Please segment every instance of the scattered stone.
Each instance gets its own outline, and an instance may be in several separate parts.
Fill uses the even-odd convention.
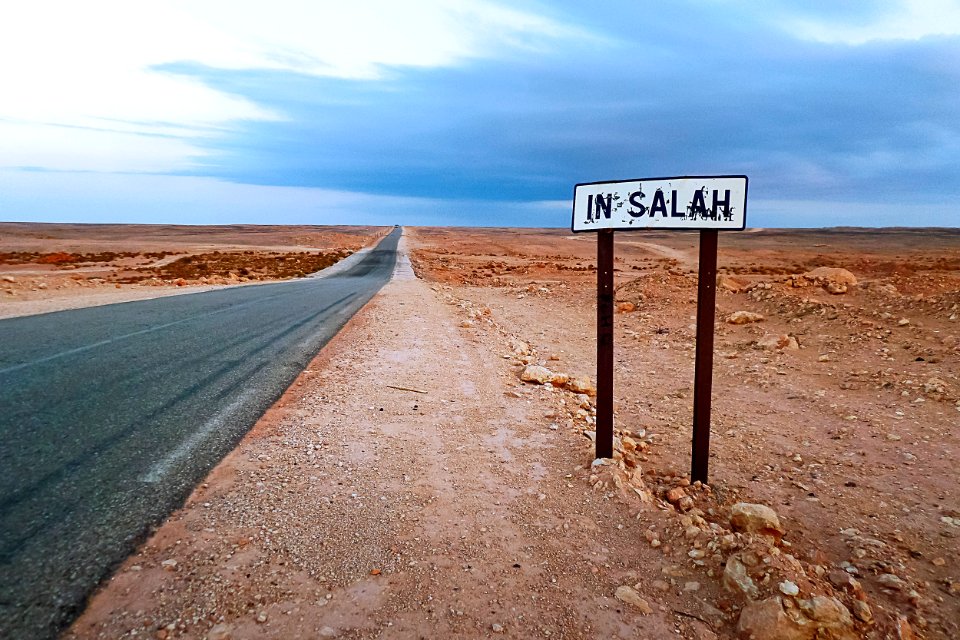
[[[747,503],[736,503],[731,509],[730,523],[734,531],[750,533],[756,533],[774,537],[778,542],[785,532],[780,523],[776,511],[764,505]]]
[[[524,341],[514,337],[510,337],[510,347],[514,355],[518,356],[531,355],[532,351],[530,345]]]
[[[545,367],[537,365],[532,365],[525,368],[520,375],[520,379],[525,382],[530,382],[543,385],[549,383],[555,374]]]
[[[319,634],[321,637],[328,638],[332,638],[338,636],[337,630],[329,626],[325,626],[320,629]]]
[[[737,632],[741,638],[753,640],[811,640],[815,637],[816,627],[811,621],[793,611],[790,616],[785,612],[780,596],[775,596],[761,601],[748,603],[742,610],[738,621]]]
[[[232,637],[231,632],[232,630],[229,624],[224,623],[220,623],[211,628],[207,635],[207,640],[231,640]]]
[[[763,315],[758,313],[747,311],[736,311],[727,317],[726,321],[728,324],[739,325],[760,322],[765,319]]]
[[[899,616],[897,620],[897,626],[898,640],[917,640],[917,637],[907,619],[905,616]]]
[[[848,289],[847,285],[843,283],[835,282],[828,282],[824,285],[824,289],[829,293],[835,295],[841,295],[847,293]]]
[[[908,586],[903,580],[894,574],[890,573],[884,573],[877,578],[877,582],[881,587],[898,591],[902,591]]]
[[[675,505],[684,497],[687,495],[685,491],[682,487],[675,487],[669,490],[668,490],[665,497],[668,502]]]
[[[617,599],[638,609],[644,615],[648,615],[653,612],[652,608],[648,602],[631,586],[623,585],[616,589],[615,596]]]
[[[760,348],[774,350],[772,349],[783,350],[794,350],[799,349],[799,344],[795,336],[786,334],[776,335],[770,334],[766,334],[756,341],[756,346]]]
[[[1,277],[0,278],[3,282],[14,283],[16,282],[16,278],[12,276],[8,275],[5,275]]]
[[[743,282],[729,276],[718,276],[717,282],[717,286],[719,289],[737,293],[743,290],[745,285]]]
[[[498,623],[493,623],[491,627],[492,631],[495,633],[504,633],[506,628],[502,625]]]
[[[266,622],[268,618],[268,614],[264,611],[260,611],[256,617],[256,622],[262,624]]]
[[[652,582],[651,586],[655,589],[662,592],[668,592],[670,589],[670,584],[662,580],[657,579]]]
[[[589,396],[596,396],[596,388],[588,376],[571,376],[565,385],[566,389],[574,393],[585,394]]]
[[[694,592],[698,591],[701,587],[700,583],[696,581],[689,581],[684,584],[684,592]]]
[[[178,563],[175,559],[168,559],[161,562],[161,566],[164,570],[169,571],[175,571]]]
[[[910,324],[910,320],[906,318],[901,318],[897,323],[900,327],[906,326]]]
[[[800,610],[809,618],[815,621],[818,631],[818,637],[830,638],[836,640],[856,640],[858,636],[853,629],[853,621],[849,611],[839,600],[833,597],[819,595],[807,600],[799,600]]]
[[[725,566],[722,580],[724,587],[733,592],[742,594],[751,599],[755,599],[759,595],[758,590],[748,572],[746,567],[740,559],[738,555],[732,555],[727,560]]]
[[[617,303],[617,313],[629,313],[635,311],[636,307],[635,303],[628,301]]]
[[[797,596],[799,593],[799,587],[792,581],[787,580],[779,583],[779,590],[782,594],[793,597]]]
[[[569,380],[569,376],[564,373],[554,373],[551,377],[549,381],[553,386],[558,387],[563,387]]]
[[[932,377],[923,384],[924,393],[933,395],[934,394],[945,394],[947,391],[947,383],[940,378]]]
[[[694,505],[693,498],[689,496],[683,496],[676,505],[677,509],[683,512],[688,511],[692,509]]]
[[[873,620],[872,611],[869,605],[865,602],[855,598],[852,602],[852,613],[856,619],[867,624],[872,624]]]

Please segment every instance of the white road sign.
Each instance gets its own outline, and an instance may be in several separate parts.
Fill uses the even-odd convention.
[[[583,183],[575,186],[572,228],[574,232],[600,231],[606,229],[626,230],[635,229],[690,229],[744,230],[746,224],[747,176],[741,175],[722,176],[688,176],[668,178],[655,178],[610,182]]]

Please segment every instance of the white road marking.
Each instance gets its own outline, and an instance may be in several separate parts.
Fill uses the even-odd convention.
[[[60,352],[34,360],[0,369],[0,375],[12,372],[68,356],[87,351],[133,337],[142,335],[174,326],[194,320],[241,308],[263,300],[253,300],[246,303],[235,305],[214,311],[147,328],[126,334],[119,335],[111,338]]]
[[[209,435],[223,427],[231,418],[235,412],[247,402],[256,391],[256,387],[251,387],[240,395],[219,413],[205,423],[162,459],[153,465],[148,472],[140,477],[141,482],[152,484],[159,482],[169,473],[174,465],[186,457],[207,439]]]

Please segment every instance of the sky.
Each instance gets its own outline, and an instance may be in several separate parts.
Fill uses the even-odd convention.
[[[57,222],[467,225],[564,227],[570,224],[573,188],[579,182],[687,175],[746,174],[751,180],[746,224],[751,227],[885,226],[960,226],[960,0],[779,0],[565,1],[409,0],[272,0],[268,3],[221,0],[33,0],[3,3],[0,14],[0,220]]]

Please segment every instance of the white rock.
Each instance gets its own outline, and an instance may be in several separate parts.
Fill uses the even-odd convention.
[[[740,593],[751,599],[757,598],[759,592],[755,584],[747,571],[746,567],[737,555],[732,555],[727,559],[724,570],[722,582],[725,588],[735,593]]]
[[[730,523],[734,531],[759,534],[772,536],[778,540],[784,534],[784,530],[780,523],[776,511],[764,505],[747,503],[736,503],[731,509]]]
[[[761,314],[753,312],[741,310],[733,313],[727,317],[726,322],[729,324],[740,325],[764,321],[764,316]]]
[[[545,384],[549,383],[555,374],[545,367],[537,365],[531,365],[526,367],[520,375],[520,379],[526,382],[530,382],[538,384]]]
[[[651,605],[632,587],[627,585],[622,585],[616,589],[615,596],[617,599],[638,609],[643,615],[648,615],[653,612]]]

